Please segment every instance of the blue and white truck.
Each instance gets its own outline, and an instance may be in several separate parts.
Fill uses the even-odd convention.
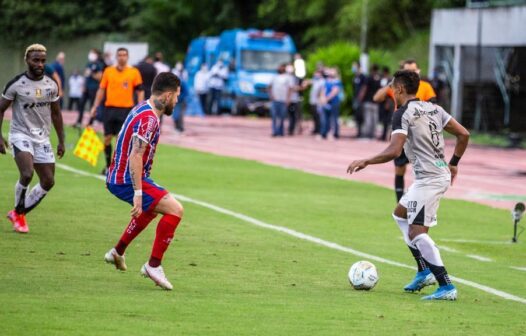
[[[288,34],[270,30],[242,29],[225,30],[220,36],[215,51],[215,56],[213,60],[205,60],[210,68],[219,59],[229,66],[229,75],[220,102],[220,108],[230,110],[232,114],[240,114],[250,111],[260,113],[270,107],[269,101],[268,88],[270,82],[277,73],[278,67],[282,64],[292,62],[296,49],[294,42]],[[187,69],[191,78],[193,75],[191,69],[198,69],[203,61],[198,64],[192,62],[196,53],[191,46],[199,44],[195,41],[203,38],[192,40],[187,56]]]

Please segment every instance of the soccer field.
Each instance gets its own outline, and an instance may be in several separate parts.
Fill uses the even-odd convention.
[[[405,294],[401,288],[414,276],[414,270],[402,266],[414,263],[390,214],[394,205],[394,193],[388,189],[264,165],[254,162],[227,158],[160,145],[154,164],[152,178],[169,190],[195,201],[182,200],[186,213],[163,263],[168,277],[175,286],[172,292],[163,291],[139,274],[140,267],[149,257],[156,221],[127,249],[128,272],[120,272],[103,262],[104,253],[116,242],[129,219],[129,206],[113,197],[97,177],[57,167],[55,188],[28,218],[31,232],[27,235],[14,234],[6,218],[0,228],[0,335],[370,335],[524,335],[526,328],[526,271],[511,267],[526,268],[526,235],[519,244],[508,244],[512,231],[509,212],[462,201],[444,200],[439,211],[439,226],[431,231],[449,271],[454,276],[477,284],[472,285],[456,282],[460,299],[455,302],[422,302],[419,298],[435,289],[427,288],[418,294]],[[352,263],[368,258],[356,255],[356,250],[392,263],[371,260],[379,271],[380,281],[371,292],[355,291],[348,285],[347,272]],[[0,210],[3,216],[12,206],[14,185],[18,174],[12,157],[2,156],[0,160]],[[68,153],[60,163],[88,173],[97,173],[101,167],[93,168],[71,155],[76,135],[70,131]],[[506,294],[522,302],[505,299]]]

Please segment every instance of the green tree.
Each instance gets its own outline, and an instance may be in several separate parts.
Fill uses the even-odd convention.
[[[41,0],[0,0],[0,5],[2,16],[0,23],[0,30],[3,34],[4,42],[15,45],[20,41],[25,41],[30,37],[36,40],[43,38],[64,39],[70,39],[95,33],[120,31],[124,30],[124,19],[138,10],[138,2],[134,0],[118,0],[114,1],[92,0],[83,2],[79,1]]]

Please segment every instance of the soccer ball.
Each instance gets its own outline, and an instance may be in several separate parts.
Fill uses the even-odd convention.
[[[348,278],[350,283],[354,289],[359,290],[370,290],[375,286],[379,279],[377,271],[375,266],[371,262],[365,261],[360,261],[353,264],[350,269],[348,273]]]

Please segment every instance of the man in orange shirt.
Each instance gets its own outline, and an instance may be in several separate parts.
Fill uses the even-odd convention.
[[[402,154],[394,160],[395,168],[395,191],[398,202],[404,194],[405,185],[404,176],[406,171],[406,167],[409,161],[403,150]],[[436,103],[436,95],[431,85],[427,82],[420,80],[418,90],[415,96],[421,100]],[[389,84],[376,92],[372,100],[377,103],[382,103],[389,97],[395,102],[393,90]],[[401,65],[401,70],[406,70],[413,71],[420,75],[420,70],[415,60],[413,59],[406,59]]]
[[[142,78],[139,72],[136,68],[127,65],[129,56],[127,48],[119,48],[117,51],[117,64],[106,68],[103,73],[93,106],[91,110],[91,117],[95,117],[98,106],[101,104],[102,99],[106,96],[104,112],[103,113],[104,139],[106,166],[101,174],[106,175],[112,156],[112,149],[111,142],[113,137],[117,136],[129,112],[135,104],[134,97],[136,91],[138,103],[144,100],[144,91],[142,87]]]

